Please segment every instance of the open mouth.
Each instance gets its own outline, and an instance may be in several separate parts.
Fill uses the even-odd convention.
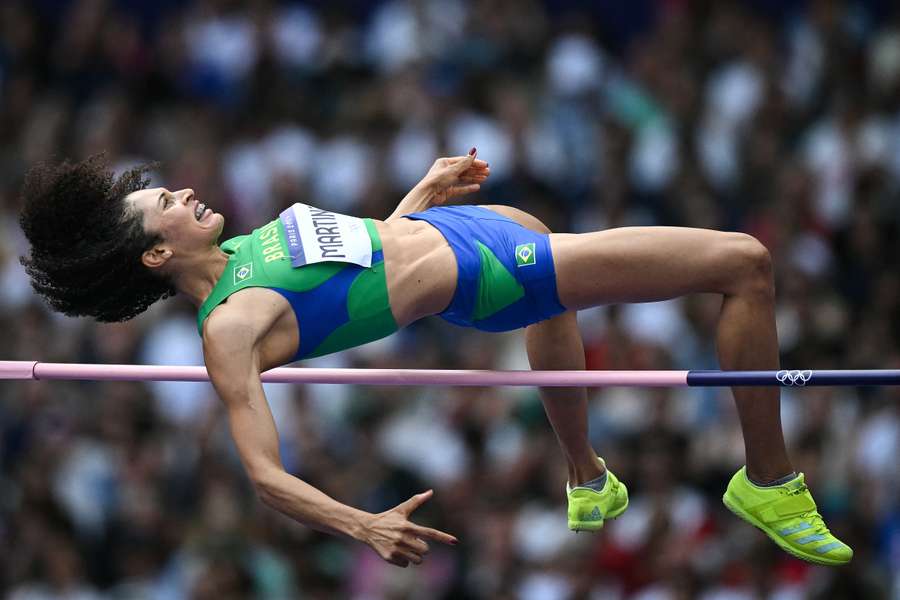
[[[195,206],[194,211],[194,215],[197,221],[201,222],[207,219],[213,212],[212,210],[207,208],[205,204],[198,202]]]

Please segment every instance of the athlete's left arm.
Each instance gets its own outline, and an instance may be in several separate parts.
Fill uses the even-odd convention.
[[[448,198],[463,195],[477,191],[490,174],[488,163],[482,160],[477,159],[474,147],[467,156],[437,159],[427,174],[401,201],[395,210],[386,220],[386,223],[412,213],[423,211],[433,206],[444,204]]]

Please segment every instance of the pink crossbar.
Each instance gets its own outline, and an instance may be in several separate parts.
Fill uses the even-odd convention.
[[[633,387],[682,387],[687,385],[687,371],[500,371],[478,370],[363,369],[308,368],[281,367],[262,373],[261,381],[276,383],[313,383],[387,385],[505,386],[580,387],[628,386]],[[209,381],[205,367],[193,366],[118,365],[47,363],[31,361],[0,361],[0,379],[15,380],[107,380],[130,381]]]

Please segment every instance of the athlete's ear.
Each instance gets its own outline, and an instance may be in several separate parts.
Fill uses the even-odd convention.
[[[150,249],[143,252],[142,257],[142,263],[149,268],[158,268],[165,264],[173,254],[172,250],[164,246],[158,245]]]

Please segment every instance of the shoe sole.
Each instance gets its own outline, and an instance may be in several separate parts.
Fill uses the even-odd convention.
[[[829,566],[837,566],[847,564],[850,560],[844,561],[829,559],[826,557],[816,557],[804,555],[799,553],[779,538],[768,531],[766,527],[759,521],[751,515],[739,507],[731,500],[730,501],[727,491],[723,498],[723,502],[728,509],[739,518],[752,525],[764,533],[782,549],[789,554],[801,560],[808,562]]]

